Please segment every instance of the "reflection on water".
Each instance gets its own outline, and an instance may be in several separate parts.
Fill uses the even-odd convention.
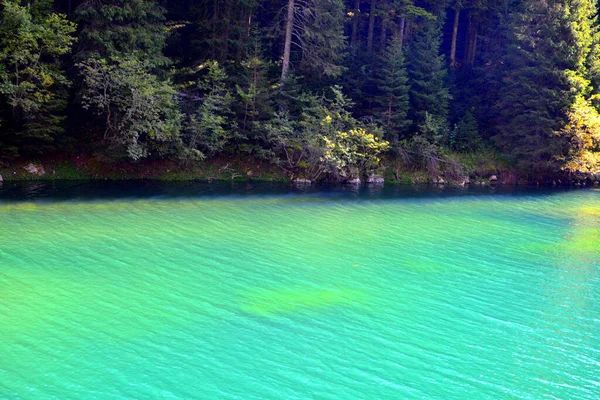
[[[141,198],[192,198],[221,196],[284,195],[304,194],[338,198],[386,199],[399,197],[406,198],[428,198],[456,196],[497,194],[504,195],[555,195],[559,193],[570,191],[570,189],[545,189],[510,186],[486,186],[456,187],[441,185],[380,185],[376,184],[354,185],[297,185],[281,183],[257,182],[214,182],[210,183],[193,181],[173,182],[143,180],[145,181],[55,181],[33,182],[5,182],[0,189],[0,201],[47,200],[57,201],[64,200],[79,200]]]

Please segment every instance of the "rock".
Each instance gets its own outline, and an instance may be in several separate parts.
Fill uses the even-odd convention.
[[[594,187],[598,187],[599,185],[599,181],[594,181],[592,185]],[[0,182],[1,180],[1,175],[0,177]]]
[[[308,179],[298,178],[294,180],[294,183],[298,185],[311,185],[312,183],[312,181]]]
[[[498,181],[498,179],[496,175],[492,175],[491,177],[490,175],[489,181],[490,183],[494,183]]]
[[[32,163],[31,163],[25,167],[24,168],[26,171],[32,174],[39,176],[41,176],[45,174],[45,171],[42,165],[36,165]]]
[[[444,179],[443,178],[439,178],[437,182],[437,184],[444,185],[446,183]]]
[[[376,175],[373,174],[369,176],[367,182],[373,184],[384,184],[385,181],[383,177]]]
[[[457,180],[457,184],[460,186],[465,186],[470,184],[470,179],[468,177]]]
[[[1,174],[0,175],[0,183],[3,182],[3,178]]]
[[[360,178],[353,178],[355,179],[351,179],[345,182],[348,184],[357,185],[359,185],[361,184],[361,182]]]

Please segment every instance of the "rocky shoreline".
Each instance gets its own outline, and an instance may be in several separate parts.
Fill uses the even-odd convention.
[[[384,171],[364,177],[354,177],[345,179],[313,181],[307,178],[290,176],[284,171],[271,164],[254,160],[229,160],[223,159],[183,166],[173,162],[164,161],[156,162],[116,164],[100,163],[88,159],[63,160],[24,161],[0,167],[0,183],[12,181],[88,180],[162,180],[193,181],[256,181],[289,182],[297,186],[308,186],[322,182],[339,183],[358,186],[362,185],[407,184],[432,184],[442,186],[457,186],[462,187],[475,186],[515,185],[554,187],[572,186],[579,187],[598,187],[600,183],[600,176],[576,177],[563,174],[537,176],[529,176],[510,169],[494,171],[474,171],[463,176],[450,178],[443,176],[432,177],[419,170],[388,173]]]

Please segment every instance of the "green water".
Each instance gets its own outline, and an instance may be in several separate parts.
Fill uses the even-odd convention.
[[[86,190],[49,190],[40,195],[36,188],[0,197],[0,398],[5,399],[359,399],[543,399],[600,399],[600,190],[490,194],[464,192],[450,195],[423,192],[406,196],[389,190],[379,194],[312,190],[305,193],[202,194],[189,188],[178,194],[160,192],[132,198],[133,188],[106,195],[86,195]]]

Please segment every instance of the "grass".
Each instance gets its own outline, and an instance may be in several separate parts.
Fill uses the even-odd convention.
[[[289,182],[291,178],[282,170],[271,163],[249,158],[223,158],[213,159],[209,162],[195,162],[184,165],[175,161],[161,160],[147,161],[136,163],[125,162],[119,163],[110,163],[84,155],[67,159],[63,156],[51,157],[41,160],[21,160],[3,168],[0,164],[0,173],[6,181],[59,180],[105,180],[150,179],[169,181],[227,181],[242,182],[251,181],[274,182]],[[445,156],[455,160],[463,166],[464,175],[470,177],[472,183],[488,182],[490,175],[514,175],[507,162],[491,149],[484,149],[473,153],[446,153]],[[400,161],[395,159],[382,161],[382,174],[386,183],[415,184],[431,184],[438,177],[431,177],[423,167],[403,165]],[[31,163],[43,166],[46,173],[40,176],[29,173],[24,168]],[[440,175],[449,185],[462,183],[451,181],[441,170]]]
[[[59,159],[29,160],[20,160],[7,166],[0,166],[0,173],[6,181],[61,180],[114,180],[137,179],[153,179],[171,181],[187,181],[191,180],[212,181],[233,181],[237,182],[254,181],[278,181],[285,182],[290,180],[285,173],[273,165],[250,159],[244,160],[227,159],[213,160],[209,163],[203,162],[191,163],[185,166],[173,161],[148,161],[137,163],[120,163],[114,164],[104,163],[94,158],[78,158],[69,160],[63,158]],[[44,168],[45,174],[37,176],[26,171],[25,167],[31,163]]]

